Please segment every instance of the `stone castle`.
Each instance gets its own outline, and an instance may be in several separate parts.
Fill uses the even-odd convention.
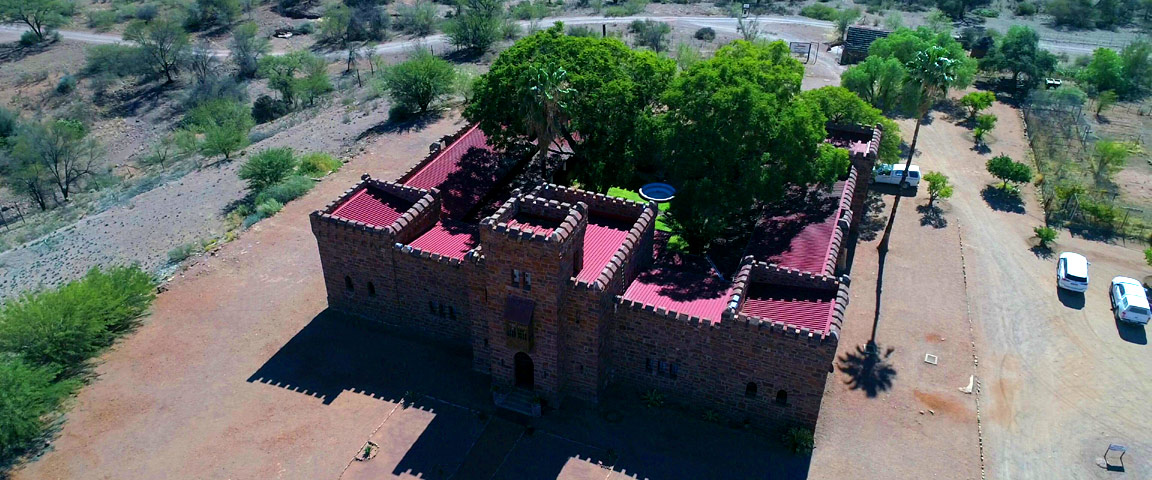
[[[829,141],[850,151],[852,163],[849,174],[835,185],[795,192],[793,201],[767,211],[757,223],[737,271],[724,276],[707,260],[674,253],[667,248],[668,234],[655,230],[659,211],[655,203],[640,203],[550,184],[512,190],[506,186],[514,168],[499,162],[481,130],[473,125],[431,147],[433,152],[394,183],[367,176],[337,200],[310,216],[321,258],[330,308],[395,329],[471,349],[474,370],[491,375],[496,404],[537,415],[541,404],[555,406],[568,397],[596,403],[608,385],[662,393],[667,401],[762,428],[784,425],[815,426],[828,373],[832,368],[848,293],[847,240],[860,216],[881,133],[879,129],[829,125]]]

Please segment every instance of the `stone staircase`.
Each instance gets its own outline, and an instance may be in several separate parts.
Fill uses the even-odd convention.
[[[529,390],[518,388],[514,388],[506,392],[493,392],[493,400],[497,407],[532,417],[539,417],[541,414],[541,405],[537,402],[535,393]]]

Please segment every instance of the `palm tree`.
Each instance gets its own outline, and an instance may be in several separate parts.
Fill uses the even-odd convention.
[[[523,117],[528,131],[536,139],[538,161],[543,162],[551,146],[562,137],[564,125],[569,121],[567,98],[576,92],[568,85],[567,72],[563,67],[537,67],[529,70],[525,75],[523,109]]]
[[[914,111],[917,115],[913,138],[901,179],[900,186],[904,185],[914,154],[922,121],[937,100],[946,96],[948,88],[954,80],[958,61],[947,56],[947,51],[941,46],[932,46],[916,55],[907,65],[908,73],[904,82],[911,92]],[[878,251],[887,252],[895,218],[902,195],[896,195],[893,205]]]

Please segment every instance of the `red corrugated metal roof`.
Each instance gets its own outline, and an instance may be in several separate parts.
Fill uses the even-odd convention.
[[[590,216],[584,239],[583,265],[577,275],[577,280],[589,283],[595,281],[604,268],[619,249],[627,235],[632,225],[625,221],[602,216],[592,213]]]
[[[840,196],[851,193],[845,191],[844,182],[838,182],[829,193],[807,192],[797,197],[786,200],[797,204],[772,217],[761,219],[748,246],[748,254],[759,260],[775,263],[781,266],[824,275],[827,260],[831,252],[833,236],[840,213]]]
[[[437,188],[441,190],[442,198],[442,211],[451,218],[458,219],[467,214],[499,180],[503,169],[501,159],[488,144],[486,135],[477,126],[473,126],[421,168],[400,180],[407,185],[424,189]]]
[[[422,250],[452,258],[463,259],[465,255],[479,244],[477,226],[448,220],[439,222],[408,245]]]
[[[771,321],[777,321],[800,328],[807,328],[815,332],[826,333],[829,328],[835,304],[831,293],[762,284],[757,283],[750,286],[748,290],[748,297],[741,308],[741,313]]]
[[[670,268],[657,268],[642,273],[631,283],[623,296],[624,299],[642,303],[715,322],[719,320],[729,300],[730,292],[729,285],[710,273]]]
[[[363,222],[369,225],[386,227],[392,224],[406,211],[412,207],[413,203],[376,188],[365,187],[355,193],[347,200],[333,211],[331,215],[351,220]]]
[[[537,216],[524,214],[518,214],[508,222],[508,226],[518,228],[523,231],[531,232],[546,236],[551,234],[559,226],[560,222],[555,220]]]

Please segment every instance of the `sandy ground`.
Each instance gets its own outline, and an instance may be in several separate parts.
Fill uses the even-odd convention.
[[[1108,308],[1107,282],[1115,274],[1142,277],[1146,269],[1136,245],[1129,247],[1061,235],[1054,250],[1081,251],[1092,261],[1092,286],[1085,297],[1056,292],[1053,259],[1033,250],[1032,228],[1044,222],[1031,187],[1025,187],[1025,203],[1019,207],[987,202],[981,192],[994,181],[983,168],[990,155],[973,152],[970,133],[945,114],[935,113],[933,122],[921,129],[919,166],[948,173],[956,187],[954,198],[941,202],[943,223],[913,208],[928,203],[923,186],[914,202],[903,201],[886,265],[878,340],[882,350],[895,349],[886,363],[895,372],[871,375],[892,381],[872,398],[843,367],[870,333],[875,308],[876,240],[860,243],[853,270],[853,296],[837,373],[831,378],[818,430],[818,448],[813,460],[812,478],[898,478],[981,478],[977,419],[981,427],[987,479],[1033,478],[1056,479],[1111,478],[1095,461],[1110,443],[1127,445],[1126,469],[1132,479],[1152,477],[1152,463],[1148,459],[1152,410],[1145,400],[1152,392],[1145,373],[1152,365],[1144,329],[1116,325]],[[990,150],[1023,159],[1026,145],[1018,112],[999,103],[991,111],[1000,118]],[[971,339],[975,340],[980,411],[977,418],[976,397],[959,393],[972,371]],[[924,364],[924,353],[939,355],[939,365]],[[906,120],[901,127],[910,133],[913,127]],[[932,408],[936,415],[918,413]]]

